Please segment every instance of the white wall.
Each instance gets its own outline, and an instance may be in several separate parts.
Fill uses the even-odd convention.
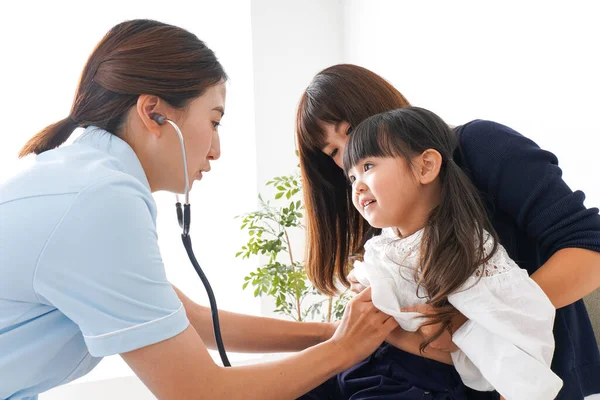
[[[295,154],[294,122],[296,109],[301,95],[313,76],[323,68],[342,61],[342,2],[338,0],[315,0],[293,1],[253,0],[251,9],[252,23],[253,67],[254,71],[257,174],[258,189],[265,199],[272,198],[273,191],[263,185],[275,176],[286,175],[295,172],[298,160]],[[295,260],[301,260],[304,253],[304,233],[299,230],[291,232],[290,239]],[[273,302],[266,298],[262,302],[262,314],[272,316]]]
[[[451,124],[461,124],[476,118],[496,120],[514,128],[556,154],[564,171],[564,179],[574,189],[582,189],[587,195],[586,206],[600,206],[600,168],[596,159],[600,143],[600,125],[597,120],[600,107],[600,23],[600,12],[596,2],[588,1],[555,2],[525,1],[482,2],[476,1],[442,1],[346,0],[344,4],[344,57],[346,61],[364,66],[382,75],[401,91],[412,104],[431,109]]]
[[[68,115],[79,75],[91,51],[110,27],[124,20],[136,18],[156,19],[189,29],[215,51],[230,77],[227,96],[226,112],[221,129],[222,158],[213,165],[213,169],[194,190],[191,197],[193,215],[192,236],[196,254],[211,282],[221,308],[250,313],[260,313],[260,301],[252,297],[251,292],[242,292],[243,276],[256,265],[256,261],[243,262],[233,257],[244,239],[235,216],[254,209],[256,205],[256,140],[254,130],[252,45],[250,19],[250,2],[246,0],[198,1],[173,0],[166,4],[157,0],[133,1],[104,1],[100,4],[58,0],[51,2],[10,2],[3,5],[0,33],[0,66],[1,108],[5,118],[2,124],[0,154],[0,181],[4,181],[17,170],[26,166],[31,160],[18,161],[16,156],[21,146],[41,128]],[[159,206],[158,228],[160,245],[169,279],[193,299],[208,305],[203,286],[189,262],[181,241],[174,211],[174,196],[159,192],[155,197]],[[81,381],[106,379],[133,374],[119,356],[107,358]],[[230,355],[233,362],[248,356]]]

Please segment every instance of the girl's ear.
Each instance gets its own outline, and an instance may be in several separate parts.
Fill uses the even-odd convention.
[[[417,169],[417,178],[421,184],[426,185],[432,182],[438,178],[443,160],[441,154],[437,150],[431,149],[427,149],[416,158],[415,162]]]

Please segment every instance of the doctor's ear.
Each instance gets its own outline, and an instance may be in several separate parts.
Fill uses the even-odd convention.
[[[161,132],[160,125],[164,125],[166,123],[166,119],[164,109],[165,102],[161,100],[158,96],[143,94],[138,97],[136,108],[137,113],[140,119],[148,131],[155,135],[160,136]]]

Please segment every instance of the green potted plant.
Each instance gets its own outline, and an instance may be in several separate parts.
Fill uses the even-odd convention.
[[[301,180],[297,173],[292,175],[275,177],[265,185],[272,186],[276,189],[273,201],[266,201],[259,195],[259,209],[238,217],[242,219],[241,230],[247,230],[249,237],[248,241],[235,256],[245,258],[257,255],[265,255],[268,261],[244,278],[243,289],[254,288],[254,297],[267,296],[274,298],[276,307],[274,311],[298,321],[313,320],[319,318],[323,321],[329,322],[341,319],[346,304],[350,297],[347,290],[335,297],[327,297],[320,295],[307,278],[304,264],[292,252],[290,237],[290,230],[302,229],[303,206],[299,194],[301,190]]]

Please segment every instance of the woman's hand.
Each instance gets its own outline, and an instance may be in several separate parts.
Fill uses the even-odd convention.
[[[459,349],[452,340],[451,333],[446,330],[442,334],[441,336],[429,345],[433,349],[449,353],[456,351]],[[415,312],[425,314],[433,313],[435,309],[430,305],[426,304],[422,304],[410,307],[402,308],[401,312]],[[440,327],[438,323],[434,325],[422,326],[418,331],[424,338],[428,338],[434,335]],[[468,319],[460,313],[459,315],[453,318],[452,323],[452,334],[465,323]]]
[[[357,294],[360,293],[366,289],[366,287],[359,282],[356,278],[354,273],[354,269],[348,274],[347,278],[351,286],[350,289],[353,292]]]
[[[375,351],[377,348],[398,325],[394,318],[387,315],[376,309],[371,300],[371,289],[367,288],[351,300],[346,307],[343,318],[330,340],[338,346],[345,353],[349,356],[347,361],[349,367],[363,360]]]

